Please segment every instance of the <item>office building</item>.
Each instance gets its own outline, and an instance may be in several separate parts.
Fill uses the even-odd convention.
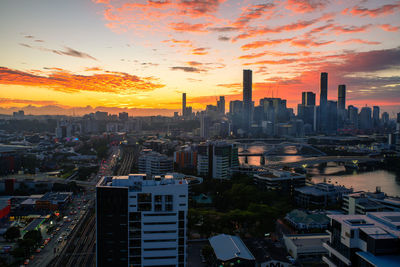
[[[325,122],[326,128],[326,132],[330,133],[334,133],[337,131],[338,125],[338,118],[337,101],[328,101],[327,104],[327,110],[326,108],[327,113],[326,115],[327,121]]]
[[[373,106],[372,121],[373,119],[373,127],[376,128],[380,127],[380,107],[378,106]]]
[[[172,172],[173,170],[173,160],[168,158],[166,155],[163,155],[150,149],[146,149],[141,152],[138,162],[138,167],[139,173],[143,173],[149,175],[147,176],[162,175]]]
[[[304,174],[293,173],[285,171],[270,170],[270,171],[258,174],[253,175],[254,183],[261,189],[270,190],[274,190],[282,192],[286,194],[293,195],[295,187],[296,188],[305,186],[305,182],[306,178]]]
[[[243,110],[243,101],[237,100],[233,100],[235,101],[230,101],[230,103],[229,107],[230,107],[229,111],[230,115],[235,115],[242,114]]]
[[[342,209],[348,214],[367,214],[368,212],[389,211],[400,211],[400,198],[387,196],[383,191],[382,193],[378,186],[375,192],[367,192],[361,191],[345,195],[343,195]]]
[[[326,132],[327,130],[328,114],[327,116],[328,110],[327,111],[328,107],[327,108],[328,100],[327,101],[328,93],[328,73],[323,72],[321,73],[320,82],[320,113],[319,128],[321,132]]]
[[[249,130],[251,124],[252,118],[252,71],[250,70],[243,70],[243,113],[245,125],[245,130]]]
[[[305,208],[321,208],[338,203],[342,198],[343,195],[348,194],[354,191],[343,186],[336,186],[331,184],[325,183],[319,183],[314,185],[297,188],[295,190],[295,200],[298,205]]]
[[[220,96],[219,101],[217,101],[217,108],[219,113],[223,115],[225,114],[225,98],[224,96]]]
[[[182,116],[185,117],[186,115],[186,93],[182,93]]]
[[[197,167],[198,175],[209,177],[216,179],[230,179],[232,172],[232,168],[236,168],[239,166],[238,155],[238,148],[236,144],[230,144],[225,142],[218,141],[212,142],[203,143],[198,146]]]
[[[381,118],[381,119],[383,126],[387,126],[389,122],[389,114],[387,112],[383,112]]]
[[[338,88],[338,110],[345,110],[346,104],[346,85],[339,85]]]
[[[346,85],[339,85],[338,88],[338,93],[337,112],[337,127],[339,128],[343,128],[347,116],[346,111]]]
[[[142,174],[132,174],[127,176],[103,177],[96,187],[96,263],[98,267],[109,266],[175,266],[182,267],[186,266],[186,230],[188,203],[188,185],[186,180],[175,178],[172,174],[164,177],[156,176],[149,180]]]
[[[358,129],[359,127],[358,109],[359,108],[352,106],[354,105],[349,105],[348,108],[348,114],[349,122],[352,124],[353,128]]]
[[[359,115],[359,128],[363,130],[368,130],[372,129],[372,123],[371,112],[371,108],[369,107],[363,107],[360,112]]]
[[[316,97],[315,93],[311,92],[302,92],[302,105],[307,106],[315,106],[315,95]]]
[[[392,266],[398,266],[400,259],[400,212],[373,212],[366,215],[327,215],[330,219],[330,227],[329,231],[330,239],[322,245],[328,250],[328,256],[323,257],[324,262],[330,266],[377,266],[381,267]]]

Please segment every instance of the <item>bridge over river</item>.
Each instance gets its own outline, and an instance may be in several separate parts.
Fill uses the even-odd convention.
[[[373,158],[366,156],[322,156],[320,157],[315,157],[303,158],[297,161],[291,162],[269,162],[264,166],[266,167],[277,168],[281,168],[285,166],[292,167],[301,167],[308,166],[325,163],[331,162],[344,163],[351,163],[355,165],[362,163],[371,162],[378,162],[382,160],[379,158]]]

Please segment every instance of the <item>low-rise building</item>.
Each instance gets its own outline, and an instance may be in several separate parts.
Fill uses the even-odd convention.
[[[255,259],[251,252],[246,246],[242,240],[237,236],[228,235],[224,234],[219,235],[209,238],[210,245],[213,249],[214,253],[214,266],[232,266],[236,264],[240,263],[240,266],[255,266]]]
[[[390,211],[400,211],[400,198],[387,196],[377,188],[376,192],[367,192],[361,191],[350,194],[344,195],[343,198],[342,208],[346,213],[351,214],[365,214],[369,212]]]
[[[302,230],[323,229],[327,229],[329,224],[329,219],[326,214],[325,212],[311,211],[307,211],[295,209],[290,212],[286,214],[285,219],[297,230]]]
[[[285,171],[281,171],[271,170],[272,171],[267,171],[263,173],[256,174],[252,177],[254,177],[254,182],[259,188],[264,189],[271,190],[275,190],[283,192],[287,194],[293,195],[295,188],[306,186],[305,185],[306,176],[302,174]]]
[[[323,247],[323,243],[328,241],[330,236],[326,232],[321,234],[309,234],[287,235],[283,235],[283,241],[288,253],[296,260],[307,262],[316,262],[322,260],[322,256],[327,254],[327,250]]]
[[[53,211],[58,210],[64,208],[66,204],[70,202],[72,197],[73,192],[49,192],[45,194],[41,197],[42,198],[36,200],[35,205],[35,209],[38,210],[42,210]]]
[[[295,200],[298,205],[305,208],[314,207],[314,208],[319,207],[326,207],[337,203],[341,201],[343,195],[348,194],[353,192],[353,189],[350,189],[343,186],[336,186],[332,184],[326,183],[320,183],[310,186],[306,186],[295,189]]]
[[[323,257],[324,262],[331,266],[375,266],[380,267],[395,266],[399,266],[400,260],[400,212],[373,212],[366,215],[329,215],[330,221],[330,240],[323,244],[328,251],[328,256]]]

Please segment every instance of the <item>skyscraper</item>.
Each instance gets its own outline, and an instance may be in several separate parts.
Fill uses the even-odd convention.
[[[142,174],[132,174],[127,176],[103,177],[96,187],[96,263],[98,267],[107,266],[186,266],[186,221],[188,206],[188,182],[174,174],[163,177],[156,176],[149,180]]]
[[[360,112],[359,115],[359,121],[360,129],[364,130],[368,130],[372,128],[371,107],[363,107]]]
[[[315,106],[315,94],[312,92],[302,92],[302,105],[305,106]]]
[[[182,96],[182,116],[184,117],[186,114],[186,93],[183,93]]]
[[[323,72],[321,73],[320,82],[320,130],[324,133],[327,129],[327,105],[328,85],[328,73]]]
[[[217,105],[218,111],[219,113],[224,115],[225,113],[225,98],[224,96],[220,96],[219,101],[217,101]]]
[[[338,88],[338,110],[345,110],[346,104],[345,106],[346,98],[346,85],[339,85]]]
[[[346,117],[346,112],[345,108],[346,108],[345,104],[346,100],[346,85],[339,85],[338,88],[338,93],[337,112],[337,124],[338,128],[343,128]]]
[[[247,130],[250,128],[252,115],[252,70],[243,70],[243,111],[244,116],[245,128]]]
[[[374,128],[378,128],[380,125],[380,107],[378,106],[373,106],[373,112],[372,116],[373,120],[373,126]]]

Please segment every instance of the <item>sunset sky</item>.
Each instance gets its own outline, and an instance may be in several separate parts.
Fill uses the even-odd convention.
[[[329,72],[329,100],[337,100],[337,84],[347,84],[347,103],[361,107],[367,105],[379,105],[393,117],[392,112],[400,112],[400,1],[365,1],[289,0],[280,1],[224,0],[141,0],[137,1],[117,0],[70,0],[66,1],[44,0],[1,0],[0,5],[0,49],[0,113],[6,113],[17,108],[33,106],[41,113],[58,113],[71,114],[71,110],[82,112],[92,110],[88,106],[113,112],[129,109],[131,114],[149,115],[160,114],[170,115],[181,107],[181,92],[187,92],[188,104],[197,109],[202,109],[208,104],[215,104],[217,96],[224,95],[228,106],[230,100],[242,99],[242,69],[253,69],[253,97],[257,105],[259,98],[275,96],[287,99],[289,107],[296,107],[301,100],[301,91],[312,91],[319,94],[319,72]]]

